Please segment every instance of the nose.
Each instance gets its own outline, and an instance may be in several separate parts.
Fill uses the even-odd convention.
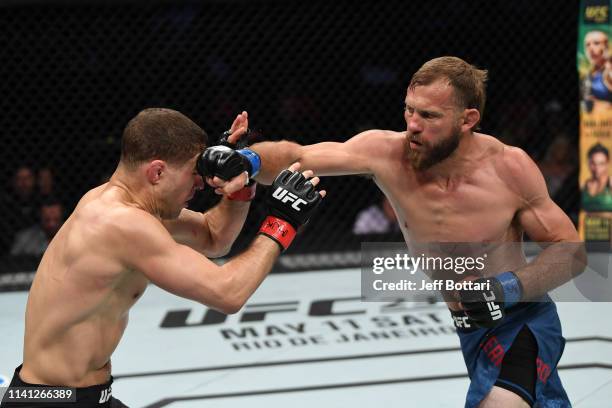
[[[418,133],[422,132],[422,125],[416,114],[413,114],[411,117],[407,118],[407,120],[408,130],[412,133]]]

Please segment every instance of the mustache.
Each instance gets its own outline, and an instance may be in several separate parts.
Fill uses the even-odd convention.
[[[423,144],[422,140],[420,137],[420,136],[407,132],[406,137],[408,141],[413,142],[419,144]]]

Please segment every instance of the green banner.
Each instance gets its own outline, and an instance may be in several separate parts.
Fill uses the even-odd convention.
[[[609,43],[612,32],[612,25],[610,19],[611,0],[582,0],[579,19],[577,58],[577,66],[580,82],[580,163],[581,210],[579,224],[580,236],[588,242],[608,242],[612,244],[612,171],[609,158],[612,153],[612,55]]]

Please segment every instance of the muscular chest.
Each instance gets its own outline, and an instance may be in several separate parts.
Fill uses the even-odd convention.
[[[136,271],[126,271],[118,283],[115,288],[118,302],[124,306],[131,307],[143,294],[149,282],[144,275]]]
[[[423,242],[443,241],[448,242],[496,241],[505,240],[505,236],[512,232],[513,222],[517,207],[517,197],[503,184],[491,177],[482,174],[451,181],[447,183],[440,183],[439,181],[423,182],[408,178],[398,183],[385,183],[384,189],[394,204],[402,229],[411,239]]]

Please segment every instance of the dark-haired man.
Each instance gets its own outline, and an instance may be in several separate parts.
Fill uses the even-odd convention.
[[[151,282],[174,294],[197,301],[226,313],[235,313],[256,289],[268,273],[279,254],[290,242],[291,233],[306,222],[324,194],[315,191],[318,178],[312,178],[312,172],[297,173],[298,163],[281,173],[274,185],[301,200],[298,208],[267,195],[270,214],[259,235],[245,252],[220,266],[207,259],[225,254],[241,229],[252,197],[252,187],[246,187],[246,193],[225,197],[218,206],[204,214],[185,209],[196,190],[203,187],[203,181],[195,166],[207,144],[207,134],[182,113],[167,109],[146,109],[129,122],[123,133],[121,159],[110,181],[86,193],[50,244],[41,261],[29,294],[26,314],[23,365],[17,368],[10,387],[40,388],[46,386],[76,387],[76,402],[36,403],[27,400],[28,392],[19,402],[12,398],[19,395],[8,391],[1,407],[124,407],[120,401],[112,397],[111,355],[118,344],[128,322],[128,311]],[[229,143],[246,131],[248,122],[247,114],[243,111],[232,124]]]
[[[42,201],[39,210],[39,222],[32,226],[17,233],[11,249],[11,255],[17,256],[22,255],[41,257],[47,248],[49,243],[53,238],[61,226],[63,221],[63,206],[59,201],[50,197]]]

